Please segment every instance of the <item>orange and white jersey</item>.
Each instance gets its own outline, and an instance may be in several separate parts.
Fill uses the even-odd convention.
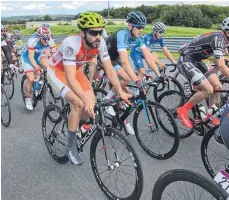
[[[75,65],[77,68],[82,66],[83,65],[87,62],[91,60],[99,54],[100,57],[102,61],[110,59],[107,48],[106,44],[103,38],[101,38],[100,44],[99,48],[87,50],[85,46],[85,42],[82,36],[78,35],[74,35],[66,38],[64,40],[58,49],[51,57],[49,60],[49,63],[51,67],[55,67],[56,70],[60,70],[64,71],[64,65]]]

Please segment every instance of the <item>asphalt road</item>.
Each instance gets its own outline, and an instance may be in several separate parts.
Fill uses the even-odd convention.
[[[12,111],[12,122],[8,128],[1,126],[2,155],[1,182],[2,200],[71,200],[75,199],[80,200],[100,200],[107,199],[97,184],[91,168],[89,153],[90,141],[86,145],[82,154],[84,162],[83,166],[78,167],[73,165],[69,162],[66,164],[59,164],[54,161],[46,149],[42,135],[41,121],[43,110],[42,102],[31,112],[26,110],[21,97],[20,88],[21,75],[15,80],[15,94],[13,98],[10,102]],[[149,200],[152,194],[152,190],[155,182],[160,175],[168,170],[181,168],[191,170],[210,178],[203,165],[200,155],[200,146],[202,137],[193,134],[191,137],[180,141],[180,145],[176,154],[171,158],[167,160],[157,160],[147,155],[139,145],[134,136],[128,136],[128,139],[135,149],[140,159],[142,165],[144,177],[144,186],[141,200]],[[129,121],[132,123],[132,116]]]

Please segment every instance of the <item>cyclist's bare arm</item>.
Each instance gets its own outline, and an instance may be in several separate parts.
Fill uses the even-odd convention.
[[[156,58],[151,54],[148,48],[143,48],[142,51],[144,57],[147,63],[150,67],[155,73],[159,78],[160,76],[160,71],[159,73],[158,69],[156,65],[156,61],[155,63]]]
[[[128,52],[126,51],[121,51],[120,50],[119,55],[121,62],[122,66],[125,70],[126,72],[132,80],[136,82],[138,79],[138,78],[134,72],[130,64],[129,63],[128,56]]]
[[[93,58],[89,63],[89,82],[92,84],[94,77],[94,76],[96,72],[97,58]]]
[[[215,62],[218,67],[218,68],[222,73],[223,74],[229,79],[229,69],[227,65],[225,64],[225,60],[223,56],[222,58],[218,59],[217,58]]]
[[[166,46],[165,46],[162,48],[164,53],[169,60],[174,64],[176,64],[176,63],[172,55]]]
[[[34,58],[34,52],[35,54],[34,50],[28,49],[28,52],[29,60],[33,66],[34,66],[36,70],[40,70],[41,69],[39,65],[38,66]]]

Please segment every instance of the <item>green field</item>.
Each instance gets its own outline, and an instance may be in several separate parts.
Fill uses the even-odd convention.
[[[171,26],[167,26],[167,29],[165,34],[164,37],[193,37],[200,34],[207,33],[205,32],[218,31],[215,29],[209,29],[197,28],[181,27]],[[52,26],[51,29],[53,34],[56,35],[66,35],[75,34],[79,32],[78,28],[70,25],[60,25],[56,26]],[[109,35],[116,31],[125,27],[127,27],[123,25],[107,25],[106,28],[108,35]],[[33,29],[26,30],[28,29],[22,29],[21,32],[21,34],[30,34],[34,33],[35,30]],[[144,34],[149,33],[152,31],[152,25],[148,25],[144,30]]]

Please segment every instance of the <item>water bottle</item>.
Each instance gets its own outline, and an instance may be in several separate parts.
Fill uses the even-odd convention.
[[[200,104],[199,106],[200,116],[203,121],[206,117],[206,110],[204,105]]]

